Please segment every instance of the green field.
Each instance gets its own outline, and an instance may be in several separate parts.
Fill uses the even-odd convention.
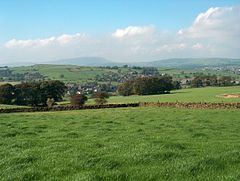
[[[239,122],[240,112],[236,110],[195,110],[164,108],[130,108],[124,109],[85,110],[64,112],[32,113],[0,114],[0,180],[145,180],[240,180],[240,174],[240,126]]]
[[[54,79],[61,80],[67,82],[80,82],[78,83],[89,82],[94,81],[96,76],[99,75],[99,76],[104,75],[108,75],[112,73],[117,73],[115,74],[121,75],[132,72],[136,71],[140,73],[143,70],[139,69],[134,69],[130,67],[128,68],[119,67],[118,69],[112,69],[97,67],[90,67],[71,65],[55,65],[40,64],[40,65],[27,66],[15,67],[10,69],[15,73],[38,72],[43,75],[50,79]],[[207,70],[203,70],[199,68],[193,69],[186,69],[166,68],[158,68],[159,73],[162,74],[167,74],[173,76],[174,79],[183,79],[187,76],[188,77],[193,77],[194,73],[213,74],[217,75],[218,76],[230,76],[234,77],[238,80],[240,79],[240,75],[232,73],[233,72],[222,70],[223,71]],[[61,75],[65,75],[62,78]]]
[[[176,101],[183,102],[240,102],[240,98],[225,98],[221,97],[221,95],[235,93],[235,94],[239,93],[240,95],[240,86],[236,86],[234,87],[209,87],[201,88],[183,89],[175,91],[172,91],[171,94],[154,95],[142,96],[113,96],[108,99],[109,104],[110,103],[124,103],[143,102],[178,102]],[[88,104],[93,104],[94,102],[91,98],[88,102]]]
[[[37,72],[51,79],[55,79],[68,82],[81,82],[81,83],[89,81],[94,81],[96,76],[99,75],[114,73],[118,73],[118,69],[109,69],[98,67],[88,67],[72,65],[46,65],[42,64],[42,65],[27,66],[17,67],[10,69],[12,70],[16,73]],[[126,68],[121,68],[121,73],[125,73],[133,70]],[[61,75],[65,75],[62,78]]]
[[[230,94],[234,93],[236,94],[240,94],[240,86],[236,86],[234,87],[209,87],[201,88],[183,89],[175,91],[172,91],[171,94],[152,95],[144,96],[113,96],[108,99],[108,103],[125,103],[144,102],[178,102],[176,101],[183,102],[240,102],[240,98],[225,98],[221,96],[224,94]],[[10,105],[1,105],[0,103],[0,108],[9,108],[16,107],[18,106]],[[69,104],[69,100],[66,100],[57,104],[61,105],[65,105]],[[94,99],[90,98],[87,102],[86,104],[95,104]]]
[[[0,104],[0,109],[13,108],[17,108],[28,107],[26,106],[22,106],[12,105]]]
[[[240,94],[240,86],[235,86],[233,87],[215,87],[195,88],[183,89],[170,92],[172,93],[170,94],[151,95],[143,96],[134,95],[132,96],[112,96],[108,99],[108,103],[124,103],[145,102],[178,102],[230,102],[240,102],[240,98],[225,98],[221,95],[226,94]],[[94,99],[90,98],[87,102],[87,104],[95,104]],[[58,104],[69,104],[69,101],[64,101],[60,103]]]

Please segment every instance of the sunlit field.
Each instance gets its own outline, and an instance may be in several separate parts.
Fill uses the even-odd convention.
[[[209,87],[201,88],[183,89],[175,91],[172,91],[171,94],[154,95],[140,96],[114,96],[109,98],[108,101],[110,103],[120,103],[141,102],[178,102],[176,101],[183,102],[240,102],[240,98],[225,98],[221,95],[226,94],[239,93],[240,95],[240,86],[237,86],[233,87]],[[94,103],[94,101],[89,99],[88,103],[90,104]]]
[[[125,180],[157,180],[161,178],[167,180],[240,180],[240,158],[240,127],[239,122],[240,112],[236,110],[195,110],[164,108],[130,108],[124,109],[84,110],[64,112],[30,113],[0,114],[0,176],[1,180]]]

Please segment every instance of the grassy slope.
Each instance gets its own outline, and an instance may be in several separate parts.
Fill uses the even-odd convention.
[[[240,127],[239,122],[240,112],[236,110],[196,110],[161,108],[132,108],[126,109],[88,110],[64,112],[3,114],[0,118],[0,179],[5,180],[99,180],[127,180],[156,180],[160,178],[167,180],[240,180],[240,158]]]
[[[158,102],[156,101],[165,102],[177,102],[175,101],[184,102],[240,102],[240,98],[235,98],[229,99],[218,97],[219,95],[223,94],[236,93],[240,93],[240,86],[235,86],[237,87],[209,87],[203,88],[185,89],[174,91],[170,94],[159,95],[143,96],[125,96],[127,97],[119,96],[112,97],[108,100],[110,104],[111,103],[119,103],[138,102]],[[90,103],[92,102],[91,100]]]
[[[34,70],[37,71],[51,79],[57,79],[65,81],[78,82],[83,82],[90,81],[95,78],[96,75],[100,75],[109,73],[110,72],[118,73],[118,70],[114,69],[110,69],[95,67],[86,67],[71,65],[46,65],[42,64],[44,65],[25,66],[12,68],[15,72],[19,73],[30,72]],[[240,75],[236,75],[232,73],[225,71],[213,71],[215,70],[208,71],[204,71],[200,69],[184,69],[186,70],[181,69],[167,68],[159,68],[159,72],[161,73],[165,73],[173,76],[173,77],[182,79],[186,76],[192,77],[194,73],[199,72],[201,72],[205,74],[211,73],[209,74],[215,74],[220,76],[225,75],[229,75],[237,78],[238,80],[240,77]],[[141,72],[142,70],[131,69],[125,68],[121,68],[119,69],[123,72],[127,72],[136,71]],[[59,77],[63,74],[64,78]]]
[[[113,72],[117,73],[118,70],[114,69],[108,69],[96,67],[86,67],[70,65],[34,65],[36,66],[17,67],[13,68],[14,72],[19,73],[29,72],[34,71],[32,70],[37,71],[43,75],[44,75],[51,79],[56,79],[64,81],[79,82],[93,81],[91,80],[95,78],[96,75],[108,74],[107,73]],[[121,71],[124,72],[129,71],[125,68],[122,68]],[[63,74],[64,78],[59,77]]]

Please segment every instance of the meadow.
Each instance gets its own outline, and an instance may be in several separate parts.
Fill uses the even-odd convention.
[[[29,106],[24,106],[12,105],[0,104],[0,109],[4,109],[13,108],[22,108],[27,107]]]
[[[28,113],[0,114],[0,180],[240,180],[240,174],[240,127],[239,122],[240,112],[236,110],[194,110],[167,108],[130,108],[95,110],[84,110],[64,112]]]
[[[128,102],[158,102],[156,101],[163,102],[177,102],[175,101],[184,102],[239,102],[240,100],[239,98],[229,98],[227,99],[220,96],[223,94],[240,93],[240,86],[235,86],[237,87],[212,87],[184,89],[179,90],[175,91],[172,91],[171,94],[154,95],[148,96],[121,96],[111,97],[108,102],[115,102],[119,103]]]
[[[94,81],[96,76],[99,75],[114,73],[118,73],[118,69],[110,69],[98,67],[90,67],[71,65],[55,65],[39,64],[41,65],[28,66],[16,67],[10,69],[15,73],[16,73],[37,72],[53,80],[60,80],[66,82],[79,82],[81,83],[86,82],[90,82]],[[121,68],[121,73],[125,73],[131,71],[131,69],[125,68]]]
[[[9,69],[16,73],[20,73],[22,74],[28,72],[38,72],[43,75],[47,78],[54,80],[60,80],[66,82],[76,82],[80,83],[87,82],[91,82],[95,80],[96,76],[109,75],[107,74],[114,73],[120,75],[124,75],[124,74],[137,71],[138,73],[142,72],[142,69],[135,69],[130,67],[128,68],[124,67],[120,67],[117,69],[112,69],[101,67],[89,67],[85,66],[67,65],[62,65],[42,64],[38,64],[40,65],[27,66],[13,67]],[[192,69],[172,68],[158,68],[159,73],[162,74],[167,74],[172,76],[176,79],[183,79],[186,77],[193,77],[195,73],[202,73],[206,75],[210,74],[212,75],[214,74],[218,76],[231,76],[237,79],[238,80],[240,79],[240,75],[239,74],[235,74],[232,72],[224,70],[219,71],[213,70],[207,70],[199,68]]]
[[[173,91],[171,91],[171,94],[150,95],[144,96],[132,95],[134,96],[112,96],[108,99],[108,103],[126,103],[147,102],[178,102],[231,102],[240,102],[240,98],[225,98],[221,95],[228,94],[240,94],[240,86],[235,86],[233,87],[214,87],[194,88],[184,89]],[[69,97],[66,97],[64,101],[60,102],[57,103],[60,105],[66,105],[70,104]],[[21,107],[20,106],[10,105],[6,105],[0,104],[0,109],[17,107]],[[86,103],[87,104],[95,104],[95,101],[90,96],[89,99]]]
[[[108,99],[109,104],[110,103],[124,103],[145,102],[178,102],[230,102],[240,102],[240,98],[225,98],[221,95],[226,94],[230,94],[234,93],[236,94],[240,94],[240,86],[237,86],[233,87],[214,87],[194,88],[184,89],[173,91],[171,91],[171,94],[152,95],[142,96],[135,95],[131,96],[113,96]],[[87,104],[93,104],[95,100],[91,99],[90,98]]]

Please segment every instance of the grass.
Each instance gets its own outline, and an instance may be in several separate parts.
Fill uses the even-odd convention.
[[[183,89],[175,91],[174,91],[170,94],[155,95],[147,96],[115,96],[111,97],[108,100],[109,103],[120,103],[139,102],[158,102],[156,101],[163,102],[177,102],[175,101],[184,102],[240,102],[240,98],[229,98],[227,99],[219,96],[223,94],[238,93],[240,93],[240,86],[237,86],[233,87],[209,87],[201,88]],[[94,101],[90,100],[89,102],[90,104]]]
[[[19,82],[0,82],[0,86],[6,84],[10,84],[15,85],[21,83]]]
[[[129,68],[125,68],[121,67],[118,69],[111,69],[96,67],[90,67],[71,65],[59,65],[43,64],[39,64],[41,65],[25,66],[15,67],[11,68],[12,71],[16,73],[37,72],[47,77],[47,78],[60,80],[66,82],[77,82],[79,83],[90,82],[94,81],[96,76],[99,75],[114,73],[121,75],[131,72],[136,71],[140,73],[143,70]],[[186,77],[184,76],[193,77],[195,72],[196,73],[202,73],[206,75],[209,74],[214,74],[218,76],[221,76],[226,75],[234,77],[238,80],[240,79],[240,75],[232,73],[233,72],[223,70],[221,71],[210,70],[194,69],[186,69],[166,68],[158,68],[160,74],[168,74],[172,76],[176,79],[183,79]],[[116,84],[116,81],[111,83]],[[65,75],[62,78],[61,75]]]
[[[172,91],[171,94],[152,95],[142,96],[135,95],[131,96],[112,96],[108,99],[108,103],[124,103],[145,102],[178,102],[176,101],[183,102],[240,102],[240,98],[225,98],[220,95],[227,94],[236,93],[240,93],[240,86],[235,86],[233,87],[215,87],[195,88],[183,89],[175,91]],[[95,103],[94,99],[89,99],[86,104],[95,104]],[[63,102],[58,104],[69,104],[69,102],[67,99]]]
[[[108,103],[124,103],[145,102],[177,102],[175,101],[184,102],[240,102],[240,98],[224,98],[220,96],[223,94],[240,93],[240,86],[237,86],[233,87],[209,87],[201,88],[183,89],[175,91],[174,91],[170,94],[155,95],[141,96],[113,96],[108,99]],[[11,105],[1,105],[0,103],[0,109],[17,107],[19,106]],[[57,104],[62,105],[68,105],[69,101],[67,97],[66,100]],[[89,99],[86,104],[95,104],[95,103],[94,99]]]
[[[118,69],[109,69],[97,67],[88,67],[72,65],[52,65],[40,64],[42,65],[25,66],[12,68],[12,70],[16,73],[34,72],[38,72],[43,75],[47,77],[47,78],[59,80],[67,82],[79,82],[81,83],[86,82],[90,82],[94,81],[96,76],[99,75],[107,74],[112,73],[118,73]],[[126,72],[131,71],[126,68],[121,68],[121,72]],[[62,78],[61,75],[65,75]]]
[[[26,107],[28,106],[22,106],[12,105],[0,104],[0,109],[13,108],[19,108],[22,107],[20,108]]]
[[[120,109],[86,110],[63,112],[29,113],[0,114],[0,180],[240,180],[240,174],[240,126],[239,122],[240,112],[236,110],[195,110],[164,108],[126,108]]]

